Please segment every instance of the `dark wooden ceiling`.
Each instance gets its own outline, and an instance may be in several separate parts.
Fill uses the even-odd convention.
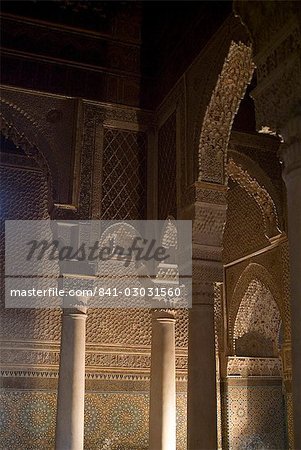
[[[95,1],[53,0],[19,1],[5,0],[1,2],[2,36],[1,42],[2,58],[2,83],[68,95],[145,107],[152,109],[156,107],[226,18],[232,11],[232,1]]]

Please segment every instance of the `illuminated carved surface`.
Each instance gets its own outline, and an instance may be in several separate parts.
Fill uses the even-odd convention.
[[[280,147],[280,140],[273,136],[261,134],[256,134],[252,135],[243,133],[232,132],[228,152],[228,157],[230,157],[240,166],[247,171],[250,177],[258,182],[259,185],[267,191],[272,200],[275,205],[279,224],[283,230],[283,182],[281,174],[282,170],[278,154]]]
[[[1,168],[2,206],[1,210],[2,216],[6,219],[45,219],[49,218],[47,209],[48,203],[48,187],[44,174],[40,171],[29,171],[18,169]],[[46,339],[44,340],[58,339],[60,332],[60,312],[56,310],[29,310],[3,309],[1,312],[1,325],[0,330],[3,339],[27,338],[30,339]],[[0,247],[1,269],[1,275],[4,276],[4,269],[3,265],[4,259],[4,221],[1,219],[1,238]],[[4,304],[4,284],[2,281],[1,286],[1,303]]]
[[[89,310],[87,322],[87,382],[106,380],[110,385],[108,392],[87,394],[86,409],[86,449],[130,450],[147,448],[148,395],[144,392],[126,392],[130,387],[119,384],[119,392],[110,392],[122,378],[130,383],[147,381],[150,363],[149,348],[151,340],[151,316],[148,310],[104,310]],[[111,106],[89,105],[85,102],[83,124],[80,190],[80,207],[77,213],[81,218],[100,217],[100,209],[104,218],[144,217],[146,164],[146,133],[137,131],[141,123],[153,126],[150,117],[140,123],[139,111]],[[233,43],[214,91],[203,92],[202,102],[209,104],[202,127],[199,158],[201,183],[189,187],[181,200],[183,207],[198,202],[194,225],[195,257],[207,263],[195,262],[193,274],[196,292],[201,292],[205,302],[212,301],[212,293],[203,288],[200,280],[215,281],[222,278],[222,265],[215,263],[220,260],[220,247],[226,216],[225,192],[205,182],[224,183],[224,163],[232,121],[253,70],[250,47]],[[23,311],[4,317],[2,329],[5,339],[25,339],[21,349],[7,347],[0,353],[6,365],[6,378],[20,377],[24,383],[31,382],[56,381],[59,357],[60,313],[56,311],[44,312]],[[281,425],[282,417],[280,386],[275,394],[271,387],[230,387],[228,405],[231,449],[269,448],[272,444],[283,448]],[[253,176],[232,165],[230,171],[237,182],[232,184],[235,193],[229,195],[229,203],[242,205],[234,222],[228,214],[228,223],[237,234],[226,234],[226,261],[230,261],[267,245],[267,228],[275,230],[276,221],[272,203],[275,199],[265,183],[254,184]],[[191,104],[186,103],[186,93],[182,80],[164,104],[164,118],[160,116],[159,149],[161,174],[159,184],[164,202],[159,202],[163,219],[176,205],[175,190],[175,167],[166,163],[175,161],[176,137],[178,133],[181,152],[181,186],[186,188],[188,179],[191,183],[193,162],[190,143]],[[55,397],[53,393],[6,391],[3,416],[6,448],[53,448]],[[258,271],[251,271],[244,280],[239,278],[247,264],[233,269],[231,281],[233,288],[227,288],[227,305],[229,317],[229,338],[232,342],[258,332],[274,342],[278,317],[270,302],[259,307],[252,296],[250,305],[244,296],[251,294],[247,290]],[[272,275],[256,279],[261,285],[262,299],[266,298],[264,288],[269,287],[283,318],[285,337],[290,335],[287,243],[283,243],[279,254],[273,259],[261,255]],[[279,377],[280,371],[278,358],[232,358],[228,363],[228,375]],[[187,311],[177,311],[176,334],[178,376],[184,377],[187,369]],[[186,420],[185,395],[177,399],[178,447],[185,449]],[[40,189],[42,212],[46,217],[47,204],[44,182],[32,188],[32,178],[23,176],[22,180],[34,199],[40,199],[34,192]],[[188,95],[196,96],[198,83],[207,86],[204,66],[198,66],[198,75],[187,81]],[[218,295],[215,304],[219,348],[222,349],[223,327],[222,296]],[[34,217],[26,196],[17,199],[13,196],[9,200],[16,210],[30,218]],[[60,107],[53,107],[44,112],[48,126],[58,125],[62,119]],[[203,58],[206,65],[216,66],[216,52],[210,50],[210,57]],[[250,339],[246,339],[242,354],[253,352]],[[23,431],[13,433],[10,420],[23,427]],[[22,363],[26,364],[27,373],[16,367]],[[34,340],[33,348],[26,348],[30,339]],[[11,129],[10,137],[18,135]],[[117,60],[113,52],[112,63]],[[270,164],[266,156],[265,165]]]
[[[76,108],[77,100],[45,95],[31,91],[25,91],[6,87],[1,89],[1,113],[10,128],[8,131],[14,135],[15,140],[24,146],[28,143],[27,148],[27,153],[31,153],[37,159],[39,164],[47,173],[48,177],[51,177],[51,192],[55,202],[64,203],[71,202],[70,187],[73,174],[73,163],[75,156],[74,136],[75,132]]]
[[[248,377],[259,376],[280,377],[282,372],[281,362],[280,358],[260,358],[240,357],[234,356],[236,357],[227,357],[227,376],[235,376]]]
[[[234,326],[234,336],[235,354],[241,356],[274,356],[277,351],[280,326],[281,322],[280,313],[271,293],[267,287],[257,279],[253,279],[249,285],[240,304]]]
[[[138,133],[113,129],[105,128],[104,135],[103,170],[102,199],[102,219],[132,219],[132,220],[145,218],[146,194],[146,167],[147,147],[145,134],[140,132]]]
[[[271,197],[265,188],[259,185],[258,181],[250,176],[247,171],[243,170],[243,168],[237,164],[235,162],[232,158],[229,158],[226,168],[227,174],[241,187],[246,191],[248,195],[252,197],[256,202],[261,210],[265,227],[266,235],[270,237],[276,234],[279,234],[278,226],[278,222],[276,210],[275,205]]]
[[[224,244],[223,253],[223,261],[227,263],[238,259],[253,252],[269,245],[269,241],[265,235],[265,230],[260,209],[254,198],[248,195],[246,191],[237,184],[230,180],[229,182],[227,218],[223,240]]]
[[[254,65],[251,59],[251,48],[241,43],[237,44],[232,41],[229,52],[206,111],[205,117],[202,126],[199,147],[199,180],[220,183],[224,183],[224,159],[226,155],[230,134],[231,127],[233,120],[245,91],[253,73]]]
[[[283,328],[284,340],[290,340],[290,313],[288,300],[285,296],[281,298],[281,288],[277,281],[276,281],[282,272],[282,265],[284,262],[279,261],[280,264],[276,266],[276,271],[272,264],[273,259],[270,254],[267,256],[263,254],[258,257],[260,263],[253,262],[246,266],[244,270],[238,267],[239,274],[238,279],[234,286],[234,291],[229,298],[230,300],[228,307],[229,335],[230,343],[232,346],[235,320],[241,302],[251,282],[255,279],[260,280],[261,284],[270,291],[280,313],[283,324]],[[265,265],[261,265],[265,262],[271,271],[266,270]],[[274,274],[272,269],[274,269]]]
[[[93,309],[88,312],[87,327],[87,342],[92,343],[99,342],[106,343],[127,344],[150,345],[151,341],[151,315],[149,310],[143,309],[107,309],[99,310]],[[188,344],[188,317],[187,310],[177,309],[176,334],[176,346],[185,348]]]

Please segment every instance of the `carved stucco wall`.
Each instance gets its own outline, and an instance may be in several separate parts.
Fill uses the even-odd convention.
[[[102,167],[103,174],[102,179],[101,216],[104,220],[130,219],[133,220],[145,219],[147,207],[146,203],[147,193],[146,177],[147,173],[147,138],[145,133],[125,130],[112,129],[105,127],[104,132]]]
[[[14,134],[14,140],[36,156],[48,171],[48,175],[51,179],[51,194],[55,203],[72,203],[74,196],[72,181],[77,167],[76,129],[79,128],[78,117],[79,104],[78,100],[64,97],[14,89],[9,87],[1,87],[1,128],[5,134]]]
[[[230,36],[232,32],[228,27],[226,40],[222,32],[214,42],[212,49],[195,63],[187,75],[186,105],[184,101],[185,86],[183,80],[179,82],[162,108],[163,115],[176,109],[180,117],[178,135],[181,148],[180,177],[183,197],[181,201],[184,206],[189,205],[195,200],[195,192],[187,194],[186,189],[195,178],[195,159],[191,157],[191,148],[198,147],[202,118],[205,117],[201,138],[200,161],[205,170],[207,163],[203,164],[208,154],[213,162],[213,173],[205,174],[206,181],[223,182],[223,162],[226,152],[232,120],[246,85],[253,71],[249,47],[242,44],[233,44],[229,59],[240,62],[237,66],[226,61],[222,76],[218,80],[218,87],[214,90],[217,76],[221,72],[223,60],[218,67],[215,56],[221,48],[226,58],[231,40]],[[106,146],[104,138],[106,128],[113,126],[115,136],[129,130],[132,136],[147,130],[147,120],[150,124],[153,119],[146,113],[128,108],[118,108],[86,103],[83,108],[83,132],[81,138],[81,169],[78,175],[79,205],[78,210],[67,211],[57,210],[56,214],[61,217],[84,218],[90,217],[99,218],[101,213],[101,192],[99,188],[102,180],[102,159]],[[118,373],[122,372],[124,377],[131,367],[138,368],[140,374],[148,371],[149,359],[148,351],[144,347],[150,345],[150,316],[138,311],[133,313],[120,310],[118,318],[111,317],[107,310],[100,315],[91,310],[87,321],[88,351],[87,361],[91,380],[95,373],[101,374],[108,372],[108,367]],[[49,376],[49,366],[54,373],[57,368],[59,329],[59,317],[50,318],[47,323],[37,324],[35,337],[46,340],[46,334],[42,332],[50,325],[50,334],[56,343],[45,353],[43,348],[23,349],[23,356],[29,355],[27,364],[34,366],[34,355],[43,354],[37,357],[38,366],[47,368],[45,376]],[[185,350],[187,343],[187,314],[182,312],[177,327],[177,346]],[[212,213],[203,228],[210,227],[210,223],[214,222],[213,233],[222,235],[224,212],[220,211],[218,217]],[[227,269],[226,275],[227,300],[232,281],[245,267],[243,262],[242,266]],[[220,204],[224,199],[224,193],[217,190],[208,194],[206,190],[199,189],[200,197],[206,192],[206,201]],[[177,365],[184,375],[186,368],[186,354],[178,353]],[[216,135],[214,131],[219,128],[220,120],[224,121],[221,132]],[[276,263],[272,258],[268,263],[273,271]],[[252,199],[248,197],[253,209],[258,208]],[[106,350],[96,343],[100,341],[107,345]],[[227,102],[228,93],[233,101],[230,106]],[[116,342],[115,353],[109,345]],[[198,270],[197,274],[205,275],[208,273]],[[244,81],[239,83],[242,70]],[[207,70],[207,66],[211,68],[216,76],[212,76],[212,70]],[[229,116],[224,116],[230,108],[231,112]],[[7,353],[7,362],[12,351]],[[239,79],[238,91],[235,84]],[[118,331],[118,343],[116,339],[116,331]],[[129,378],[135,383],[131,373]],[[203,148],[207,148],[208,152],[203,152]],[[219,275],[217,269],[213,275]],[[216,146],[221,151],[215,152]],[[243,200],[247,198],[244,191]],[[278,275],[282,274],[282,266]],[[290,316],[286,309],[286,317]],[[232,82],[227,86],[227,80]],[[140,441],[138,445],[145,445]],[[225,95],[219,96],[222,91]],[[131,346],[137,347],[135,351]],[[21,331],[26,334],[26,330]]]
[[[105,439],[113,437],[112,448],[137,449],[147,448],[148,436],[148,406],[151,330],[151,316],[149,310],[92,310],[88,312],[87,333],[86,375],[88,386],[98,393],[86,395],[86,447],[92,449],[105,445]],[[2,335],[1,364],[3,379],[3,421],[10,428],[4,428],[3,441],[6,448],[24,449],[53,448],[55,412],[56,405],[55,396],[58,372],[60,331],[61,327],[60,311],[4,310],[2,314],[1,331]],[[131,218],[144,215],[146,188],[145,184],[147,149],[146,126],[137,124],[147,118],[151,125],[150,114],[144,116],[130,109],[110,109],[88,105],[84,107],[80,175],[77,179],[79,196],[79,209],[56,208],[55,215],[62,218],[99,217],[101,205],[100,180],[106,180],[108,191],[112,186],[110,175],[111,156],[131,151],[137,164],[129,170],[132,180],[119,176],[119,186],[113,186],[126,201],[130,195],[132,203]],[[49,217],[48,212],[49,197],[47,175],[37,168],[25,170],[21,167],[7,169],[6,165],[2,170],[1,181],[5,180],[4,205],[2,212],[5,218],[37,218],[44,219]],[[186,397],[185,390],[187,331],[187,311],[179,311],[176,328],[177,352],[177,378],[182,384],[178,398],[178,449],[185,448],[186,431],[185,408]],[[116,203],[112,205],[122,218],[124,214]],[[4,254],[3,226],[1,240],[1,256]],[[100,162],[104,160],[103,172],[99,173]],[[120,201],[125,212],[128,208],[126,202]],[[49,386],[53,386],[51,392],[44,392]],[[124,166],[114,168],[125,171]],[[106,388],[102,384],[103,380],[107,382]]]
[[[246,171],[252,179],[257,181],[258,185],[266,190],[274,203],[278,221],[279,228],[285,231],[285,198],[284,185],[281,174],[282,169],[278,155],[280,141],[275,137],[262,134],[249,135],[244,133],[232,132],[229,145],[229,156],[240,166]]]
[[[281,319],[279,304],[282,300],[278,293],[276,302],[269,287],[270,285],[275,294],[275,285],[271,276],[263,274],[268,270],[254,263],[249,266],[249,277],[248,268],[244,271],[239,280],[244,280],[244,288],[236,288],[233,295],[233,305],[229,307],[230,326],[229,333],[233,340],[233,353],[238,356],[227,358],[227,377],[224,382],[223,399],[222,397],[223,411],[224,446],[230,449],[264,449],[268,448],[281,449],[287,449],[285,399],[282,382],[282,365],[279,356],[280,343],[279,334]]]
[[[288,242],[284,233],[285,225],[280,167],[276,160],[277,142],[269,138],[254,137],[237,134],[230,139],[229,159],[226,167],[229,180],[227,221],[224,236],[225,285],[225,305],[227,318],[228,354],[235,355],[222,360],[223,367],[227,367],[224,377],[222,402],[224,439],[224,447],[233,449],[272,448],[284,449],[288,448],[286,420],[291,414],[290,391],[284,388],[283,380],[290,377],[290,324],[288,258]],[[280,358],[280,349],[283,342],[279,342],[280,322],[284,323],[282,340],[287,343],[281,350],[286,360]],[[291,427],[291,420],[288,418],[288,431]],[[275,162],[269,168],[268,160]],[[248,257],[254,251],[255,255]]]
[[[226,176],[224,165],[232,121],[246,86],[253,72],[253,67],[250,46],[236,42],[228,43],[224,33],[224,42],[214,41],[208,53],[204,52],[202,59],[196,60],[187,73],[184,80],[180,81],[165,101],[159,112],[163,114],[176,108],[179,113],[181,109],[181,99],[185,99],[186,110],[184,114],[186,134],[185,144],[181,149],[180,167],[181,177],[181,211],[183,218],[197,217],[194,226],[194,239],[198,244],[207,243],[206,251],[199,246],[193,249],[195,257],[208,260],[213,259],[218,260],[220,255],[216,249],[219,244],[217,236],[222,236],[223,228],[223,213],[221,205],[225,204],[224,193],[216,187],[217,183],[224,184]],[[224,236],[224,261],[228,263],[271,245],[270,237],[279,235],[278,225],[283,231],[282,188],[280,177],[280,169],[276,154],[278,143],[262,142],[257,136],[251,143],[243,139],[235,139],[235,146],[231,141],[230,148],[242,153],[240,146],[249,147],[244,153],[252,162],[246,165],[244,160],[235,161],[239,164],[243,162],[231,179],[228,200],[228,213],[226,229]],[[260,361],[256,360],[247,364],[250,376],[267,375],[278,378],[276,392],[271,401],[271,410],[275,409],[275,415],[271,414],[272,419],[271,424],[265,414],[265,397],[270,395],[265,379],[257,390],[248,390],[249,379],[246,383],[246,390],[238,393],[237,400],[243,405],[242,412],[245,417],[251,416],[244,433],[240,427],[238,432],[235,424],[241,419],[230,407],[231,420],[228,424],[232,434],[233,448],[254,448],[258,442],[264,448],[272,442],[266,438],[260,424],[261,420],[270,429],[277,428],[274,445],[285,448],[284,431],[284,415],[280,376],[281,372],[281,364],[278,358]],[[284,238],[277,250],[279,255],[257,255],[253,261],[261,261],[265,257],[265,265],[274,275],[278,270],[278,280],[281,275],[281,295],[284,299],[282,305],[278,305],[285,324],[286,338],[289,338],[288,280],[283,274],[287,263],[284,254],[287,243]],[[250,259],[237,265],[226,267],[226,309],[233,319],[229,325],[231,329],[230,340],[237,311],[229,313],[231,298],[229,287],[248,265]],[[218,267],[202,268],[201,261],[193,269],[198,280],[219,280]],[[214,66],[208,55],[211,51],[211,57],[216,54],[212,47],[219,48],[219,54],[227,53],[225,49],[228,44],[228,56],[221,66],[222,57]],[[191,148],[197,149],[199,158],[198,165],[191,154]],[[197,178],[202,182],[195,185],[190,184]],[[207,247],[215,243],[215,253]],[[227,406],[224,406],[224,414],[227,418]],[[267,170],[269,164],[277,169]],[[230,396],[232,401],[235,397],[235,390]],[[258,407],[260,411],[256,417],[255,412]],[[253,170],[245,172],[251,165]],[[271,254],[276,250],[272,245]],[[241,370],[245,377],[245,367]],[[228,343],[224,345],[227,352]],[[177,131],[181,132],[180,126]]]
[[[280,313],[276,303],[269,289],[259,280],[255,278],[250,283],[241,301],[235,321],[233,337],[234,341],[235,354],[239,356],[245,356],[256,357],[254,356],[269,357],[278,356],[279,350],[279,335],[281,323]]]
[[[229,190],[227,196],[228,203],[227,218],[223,241],[224,241],[223,258],[225,263],[236,260],[253,252],[269,245],[269,242],[265,235],[265,230],[260,209],[253,198],[248,195],[246,191],[235,182],[229,180]]]
[[[226,304],[228,320],[228,353],[236,356],[226,358],[227,374],[224,380],[223,403],[223,425],[226,447],[231,449],[272,448],[284,449],[288,448],[286,425],[288,420],[288,431],[291,427],[291,414],[290,391],[284,388],[284,380],[290,377],[291,370],[289,357],[290,351],[290,320],[288,262],[286,256],[288,241],[284,240],[276,247],[226,268],[225,277]],[[283,324],[283,335],[280,340],[279,331],[281,320]],[[280,348],[284,346],[280,354]]]
[[[21,339],[41,339],[50,340],[60,333],[60,313],[55,310],[26,310],[4,309],[4,284],[3,280],[4,272],[4,254],[5,250],[4,231],[4,219],[48,219],[48,188],[47,181],[44,174],[37,168],[29,169],[25,170],[20,167],[11,168],[7,167],[1,167],[1,180],[2,194],[1,201],[2,205],[1,212],[1,246],[0,250],[1,264],[1,302],[2,306],[1,313],[1,322],[0,331],[2,340]]]
[[[229,340],[228,344],[231,348],[235,320],[239,306],[246,291],[251,281],[258,278],[271,292],[280,312],[283,325],[283,339],[290,342],[290,318],[289,295],[289,284],[288,263],[286,256],[287,240],[278,246],[261,254],[254,256],[249,260],[243,261],[232,266],[227,267],[225,273],[226,303],[228,319],[228,332]]]

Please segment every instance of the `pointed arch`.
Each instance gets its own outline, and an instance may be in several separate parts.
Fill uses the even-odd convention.
[[[201,131],[199,143],[198,162],[198,180],[203,181],[224,184],[224,165],[233,121],[248,84],[251,80],[255,66],[252,60],[252,51],[251,47],[241,42],[236,43],[232,41],[220,75],[219,76],[206,111]]]
[[[271,293],[275,301],[280,312],[282,323],[283,323],[284,339],[289,341],[290,331],[290,324],[286,316],[284,303],[281,296],[281,290],[279,284],[265,267],[257,263],[250,263],[242,273],[239,278],[234,290],[229,308],[229,317],[228,321],[229,331],[229,344],[233,351],[233,342],[235,322],[241,302],[250,284],[254,279],[258,279]]]

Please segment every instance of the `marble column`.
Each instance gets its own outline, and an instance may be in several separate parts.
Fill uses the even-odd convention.
[[[152,311],[152,336],[151,359],[151,375],[150,398],[150,417],[149,450],[176,450],[176,407],[175,352],[175,314],[170,310]]]
[[[294,418],[294,448],[301,449],[301,347],[301,115],[291,121],[282,133],[285,141],[282,152],[282,158],[284,163],[283,176],[286,185],[287,195],[288,225],[288,231],[290,262],[291,290],[291,314],[292,336],[292,391]]]
[[[57,410],[56,433],[56,450],[83,450],[84,446],[84,406],[85,384],[85,342],[86,310],[72,309],[64,309],[62,319],[62,331],[60,360],[58,389]]]
[[[192,307],[189,312],[189,338],[188,361],[188,387],[187,410],[188,414],[187,421],[187,442],[189,450],[209,450],[217,448],[217,412],[216,379],[215,344],[214,319],[214,291],[213,284],[203,286],[202,292],[193,292]]]

